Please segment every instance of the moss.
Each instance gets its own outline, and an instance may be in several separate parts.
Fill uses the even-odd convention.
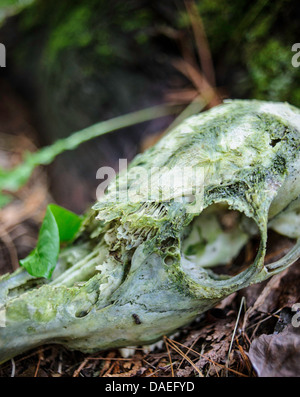
[[[50,34],[46,51],[46,55],[50,61],[55,60],[59,53],[66,48],[80,48],[85,47],[92,42],[92,33],[89,29],[89,23],[93,11],[84,5],[82,5],[69,12],[66,16]]]
[[[232,37],[236,30],[237,21],[239,21],[243,18],[244,12],[244,8],[246,1],[244,0],[239,1],[239,7],[234,3],[229,2],[225,0],[197,0],[197,7],[203,21],[205,28],[205,32],[209,39],[209,44],[212,51],[215,55],[218,51],[223,51],[225,43]],[[184,7],[182,9],[178,16],[176,23],[178,28],[187,28],[190,24],[190,19]],[[235,21],[235,23],[231,22]]]
[[[48,304],[43,304],[45,305],[41,305],[40,310],[36,310],[33,316],[32,317],[34,321],[39,322],[47,322],[56,317],[56,310],[52,310],[54,309]]]
[[[296,40],[298,33],[297,2],[292,0],[278,0],[271,2],[260,0],[252,3],[244,0],[240,1],[238,5],[234,2],[230,2],[223,0],[197,0],[197,7],[202,18],[205,30],[216,68],[226,73],[226,76],[221,73],[219,77],[222,86],[225,78],[231,96],[262,99],[264,100],[287,101],[297,106],[300,106],[300,76],[297,68],[292,67],[291,62],[292,55],[291,46]],[[190,20],[184,7],[177,18],[177,27],[184,28],[190,25]]]
[[[300,92],[299,84],[294,83],[299,80],[299,71],[291,65],[291,50],[288,46],[284,45],[277,39],[271,39],[262,47],[256,43],[248,48],[246,52],[246,59],[248,66],[249,77],[252,79],[253,85],[252,95],[258,99],[279,100],[291,101],[291,92],[294,92],[293,96],[297,97]],[[252,56],[255,52],[255,57]]]
[[[287,173],[287,164],[286,159],[281,155],[279,154],[274,158],[273,163],[273,172],[276,174],[283,175]]]
[[[82,57],[81,66],[83,75],[89,76],[105,69],[110,70],[112,65],[124,67],[124,62],[131,63],[132,58],[147,56],[152,50],[153,33],[156,27],[162,25],[183,30],[189,28],[190,21],[184,6],[175,7],[171,4],[164,5],[164,9],[146,2],[141,5],[139,1],[121,2],[107,2],[103,0],[90,0],[86,3],[68,0],[61,2],[55,0],[50,2],[36,1],[18,16],[18,25],[22,33],[22,46],[18,46],[14,52],[19,65],[27,64],[24,53],[32,58],[32,48],[36,47],[37,31],[40,40],[44,40],[42,55],[42,66],[59,74],[63,66],[67,67],[63,60],[68,56],[62,54],[70,52],[76,57]],[[231,97],[255,98],[269,100],[287,101],[298,106],[300,105],[300,80],[298,69],[291,66],[291,46],[295,41],[298,33],[297,2],[293,0],[278,0],[271,2],[260,0],[253,3],[243,0],[238,4],[224,0],[197,0],[196,4],[201,15],[217,72],[218,85],[226,85]]]
[[[26,330],[28,334],[32,334],[36,332],[36,328],[31,326],[28,326]]]
[[[21,320],[26,320],[31,317],[30,316],[27,303],[28,302],[20,300],[11,305],[6,308],[6,319],[10,321],[15,321],[17,322]]]
[[[37,2],[22,12],[18,20],[18,26],[23,35],[22,41],[23,45],[20,50],[28,53],[35,38],[35,34],[37,30],[41,33],[40,37],[44,42],[42,49],[43,66],[49,69],[56,66],[63,52],[79,52],[87,50],[84,54],[86,71],[94,64],[94,72],[99,71],[99,63],[103,66],[110,65],[119,58],[130,58],[128,51],[128,46],[131,41],[140,48],[149,45],[149,36],[147,30],[154,20],[154,16],[149,8],[140,6],[137,2],[122,2],[108,3],[103,0],[91,0],[85,4],[68,0],[61,2],[57,0],[50,2]],[[19,48],[15,51],[18,55]]]

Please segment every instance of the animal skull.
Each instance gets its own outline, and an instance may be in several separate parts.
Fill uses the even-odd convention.
[[[260,282],[281,271],[296,261],[300,255],[300,197],[300,154],[300,110],[287,104],[236,100],[227,102],[206,112],[188,118],[159,141],[156,145],[134,159],[128,170],[121,172],[105,194],[91,209],[75,242],[62,253],[51,280],[35,279],[22,269],[0,278],[0,319],[2,312],[3,325],[0,329],[0,361],[4,361],[30,348],[46,343],[60,343],[70,348],[88,352],[117,347],[150,344],[182,327],[232,293],[253,283]],[[235,258],[254,233],[260,234],[260,245],[256,258],[251,266],[233,276],[219,275],[213,272],[213,266],[226,263]],[[264,265],[268,228],[298,240],[293,249],[283,258],[272,264]]]

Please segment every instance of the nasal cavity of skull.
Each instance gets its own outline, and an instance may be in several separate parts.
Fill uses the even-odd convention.
[[[183,235],[185,236],[182,242],[182,254],[184,258],[182,265],[189,273],[192,271],[202,277],[204,268],[213,268],[213,273],[217,276],[224,275],[229,276],[233,276],[244,270],[252,264],[256,256],[260,241],[258,229],[254,221],[238,211],[230,209],[226,203],[219,203],[212,205],[204,210],[200,215],[196,217]]]

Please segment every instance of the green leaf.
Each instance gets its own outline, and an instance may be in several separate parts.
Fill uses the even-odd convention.
[[[54,204],[50,204],[48,207],[51,211],[55,218],[58,228],[59,232],[60,242],[71,242],[79,229],[83,218],[70,211],[69,211],[64,208]]]
[[[80,227],[82,220],[82,218],[71,212],[63,208],[53,204],[50,204],[47,208],[46,213],[40,230],[36,248],[24,259],[20,261],[20,265],[26,269],[28,273],[35,277],[41,277],[50,278],[57,263],[60,247],[60,242],[68,242],[72,241]]]
[[[59,233],[58,227],[54,216],[50,208],[48,207],[40,230],[37,245],[35,249],[30,253],[28,257],[20,261],[21,266],[25,267],[28,273],[36,277],[41,277],[50,278],[53,271],[56,265],[58,258],[59,250],[60,246]]]

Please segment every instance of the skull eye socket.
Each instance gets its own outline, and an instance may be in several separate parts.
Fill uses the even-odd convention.
[[[238,211],[229,209],[228,203],[218,203],[210,206],[203,211],[200,215],[195,218],[183,234],[182,245],[182,256],[184,259],[182,263],[183,270],[190,275],[194,279],[203,277],[203,272],[205,268],[213,268],[213,272],[209,270],[210,276],[219,278],[223,276],[230,277],[237,275],[251,265],[258,250],[260,243],[259,231],[254,221]]]
[[[242,212],[230,210],[227,204],[221,203],[207,208],[197,217],[193,221],[184,232],[181,245],[182,249],[181,262],[182,269],[191,279],[200,284],[207,284],[215,288],[227,286],[233,291],[249,284],[249,281],[255,282],[256,275],[264,268],[264,278],[278,273],[286,268],[299,258],[300,248],[300,238],[295,242],[295,238],[290,238],[276,232],[270,228],[264,238],[260,233],[254,220],[247,217]]]

